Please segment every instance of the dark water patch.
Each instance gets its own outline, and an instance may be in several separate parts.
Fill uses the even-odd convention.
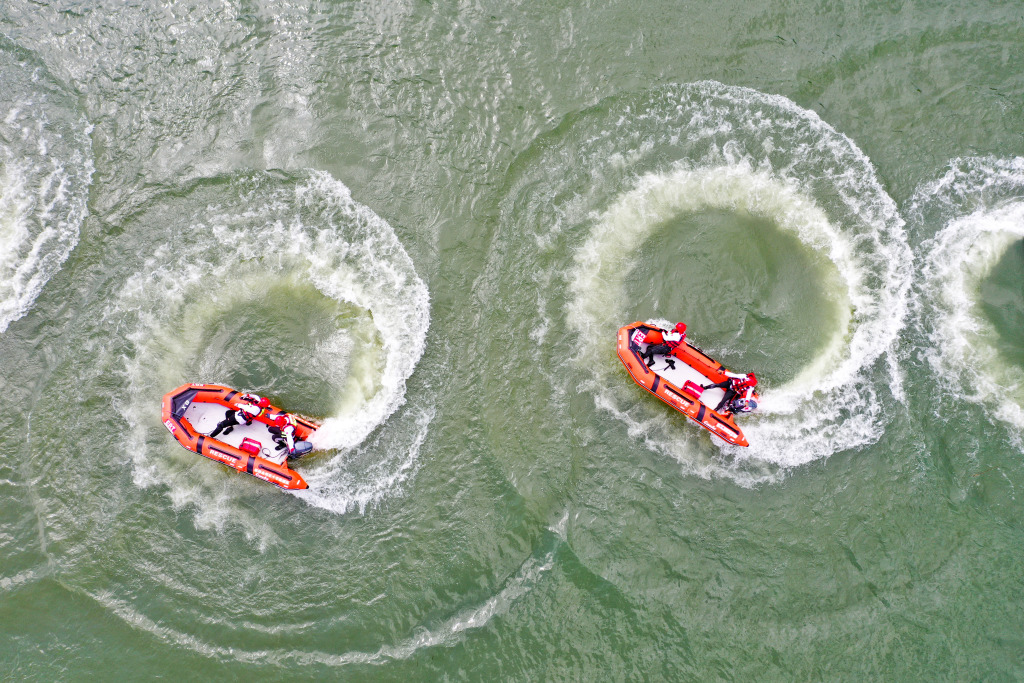
[[[367,311],[343,301],[331,299],[308,283],[283,280],[274,283],[264,290],[212,310],[206,309],[194,316],[187,308],[182,315],[182,324],[202,326],[193,361],[182,376],[200,377],[200,369],[218,368],[219,381],[231,386],[244,387],[276,399],[290,410],[312,415],[328,415],[334,407],[335,386],[327,369],[318,359],[324,348],[336,343],[341,345],[337,359],[350,361],[355,343],[337,337],[354,328],[354,336],[375,338],[376,360],[366,359],[376,370],[377,376],[383,372],[382,342]],[[237,288],[244,289],[245,283],[236,283]]]
[[[992,323],[998,333],[997,349],[1011,363],[1024,369],[1024,241],[1018,241],[1007,249],[987,277],[981,283],[981,308],[985,315]]]
[[[625,293],[635,317],[645,320],[662,317],[686,321],[696,343],[730,351],[727,365],[758,369],[758,375],[780,385],[790,380],[817,355],[841,321],[837,318],[833,292],[821,285],[831,277],[826,259],[807,248],[793,232],[780,230],[772,220],[750,214],[708,208],[698,213],[680,215],[655,229],[651,237],[636,251],[636,265],[625,281]]]

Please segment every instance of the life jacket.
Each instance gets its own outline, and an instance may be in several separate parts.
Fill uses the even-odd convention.
[[[748,389],[753,389],[757,384],[757,380],[753,373],[748,373],[747,375],[731,378],[730,388],[735,392],[740,393]]]
[[[673,349],[679,347],[685,339],[685,335],[674,331],[664,332],[663,335],[664,343]]]
[[[286,442],[289,453],[293,452],[295,447],[296,422],[294,417],[290,414],[285,414],[277,417],[274,421],[274,426],[278,428]]]
[[[252,424],[254,418],[258,417],[263,411],[263,409],[257,406],[246,403],[242,403],[237,406],[237,413],[245,422],[248,425]]]
[[[742,396],[744,392],[753,388],[745,377],[743,378],[732,378],[730,384],[730,389]]]

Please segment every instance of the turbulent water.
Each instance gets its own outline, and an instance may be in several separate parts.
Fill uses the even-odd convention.
[[[141,2],[11,2],[0,5],[0,671],[2,680],[141,678],[467,680],[1012,680],[1024,677],[1024,506],[1015,489],[1024,479],[1024,22],[1014,3],[864,4],[493,3]],[[162,394],[189,380],[234,385],[321,421],[316,453],[295,464],[311,488],[290,494],[181,449],[158,419]],[[614,354],[615,330],[631,321],[688,322],[690,339],[733,369],[757,372],[762,409],[739,420],[752,446],[727,447],[633,384]]]

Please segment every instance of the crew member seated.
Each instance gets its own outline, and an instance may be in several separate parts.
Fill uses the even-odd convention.
[[[215,426],[213,430],[208,436],[214,438],[221,434],[228,435],[236,425],[251,425],[254,419],[260,415],[269,404],[269,400],[254,394],[246,393],[239,398],[245,403],[240,403],[237,409],[228,409],[223,420]]]
[[[647,348],[643,357],[648,367],[654,366],[654,354],[660,354],[668,356],[673,354],[674,350],[681,346],[685,341],[687,327],[684,322],[677,323],[672,331],[651,332],[647,335],[654,338]],[[667,364],[670,368],[674,368],[674,361],[667,357],[666,360]],[[658,336],[661,336],[661,342],[657,341]]]
[[[757,403],[753,388],[757,386],[757,379],[754,373],[740,374],[724,371],[727,379],[715,384],[703,385],[703,389],[721,388],[725,389],[724,395],[715,410],[716,412],[737,413],[751,412],[757,408]]]
[[[295,450],[295,418],[290,414],[286,414],[277,417],[274,422],[267,428],[271,435],[271,439],[277,444],[275,450],[285,449],[288,455],[294,454]]]

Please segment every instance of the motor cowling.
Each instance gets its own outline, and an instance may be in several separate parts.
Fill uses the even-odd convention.
[[[295,441],[294,448],[288,457],[298,457],[307,454],[313,450],[313,446],[311,442],[307,441]]]
[[[733,413],[748,413],[757,409],[758,405],[756,398],[752,397],[741,397],[734,400],[731,406]]]

